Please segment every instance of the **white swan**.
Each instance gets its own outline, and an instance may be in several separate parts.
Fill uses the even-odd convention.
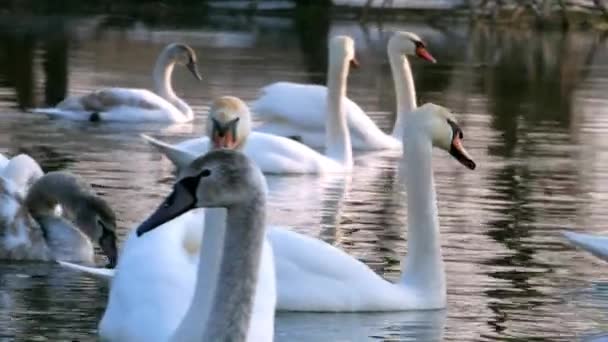
[[[38,164],[27,155],[18,155],[10,160],[0,173],[0,260],[38,260],[42,261],[63,260],[94,265],[94,249],[91,241],[97,241],[109,260],[109,265],[114,267],[117,255],[115,231],[115,216],[112,210],[103,199],[99,198],[83,180],[71,174],[63,172],[52,172],[44,175]],[[60,206],[63,217],[57,213],[57,206]]]
[[[192,48],[184,44],[173,43],[164,48],[157,60],[153,73],[155,93],[145,89],[123,88],[105,88],[85,95],[71,96],[65,99],[54,108],[38,108],[31,111],[48,115],[55,117],[74,120],[97,121],[142,122],[171,122],[175,123],[192,121],[193,117],[193,112],[189,105],[182,100],[174,93],[171,83],[171,77],[175,64],[185,65],[197,79],[201,79],[196,62],[196,54]]]
[[[591,234],[585,234],[565,231],[561,233],[571,244],[584,250],[603,260],[608,261],[608,237],[599,236]]]
[[[406,171],[405,183],[408,194],[408,253],[402,263],[404,272],[397,284],[385,280],[364,264],[346,253],[320,240],[280,228],[268,228],[267,236],[273,248],[277,281],[277,310],[343,312],[364,311],[389,311],[444,308],[445,304],[445,275],[439,240],[439,231],[431,162],[432,145],[448,151],[465,166],[474,169],[475,165],[462,146],[462,132],[445,108],[431,104],[426,104],[413,111],[405,123],[404,156],[403,166]],[[171,286],[180,288],[179,293],[187,297],[189,282],[193,276],[181,262],[168,260],[158,266],[170,273],[174,280]],[[164,241],[173,240],[162,245],[164,253],[170,253],[172,258],[184,258],[189,248],[183,246],[184,242],[194,240],[181,237],[185,234],[175,234],[179,237],[158,237]],[[140,244],[142,251],[139,255],[129,255],[130,241],[126,244],[118,266],[128,258],[134,263],[155,256],[160,247],[151,242],[144,247],[143,239]],[[136,278],[132,273],[137,267],[133,266],[131,272],[125,272],[125,277],[132,276],[129,281],[116,277],[113,282],[112,292],[118,288],[131,289],[143,283],[159,283],[151,277]],[[188,217],[180,216],[167,225],[187,226]],[[123,295],[121,299],[133,307],[136,299]],[[125,307],[117,309],[121,313],[132,312]],[[95,273],[94,269],[81,268],[82,271]],[[129,327],[129,320],[123,319],[122,323]],[[138,291],[137,296],[144,296],[143,291]],[[137,298],[143,302],[152,298]],[[172,287],[166,285],[168,292]]]
[[[264,236],[265,196],[265,182],[259,170],[242,155],[229,151],[216,151],[197,159],[176,184],[172,193],[157,210],[136,230],[139,238],[132,234],[125,245],[111,289],[108,304],[99,327],[99,334],[103,341],[215,341],[234,340],[219,338],[215,334],[224,334],[223,327],[230,327],[228,334],[248,332],[247,341],[272,341],[276,295],[272,251]],[[237,310],[241,318],[250,310],[252,303],[254,312],[249,325],[245,320],[236,322],[230,312]],[[201,210],[189,210],[198,206],[227,206],[228,210],[217,208],[209,209],[205,216]],[[255,302],[251,301],[258,271],[259,277],[255,291]],[[206,228],[201,245],[203,223]],[[213,330],[204,329],[206,321]],[[240,327],[240,332],[231,330]]]
[[[261,89],[261,94],[252,105],[252,111],[264,123],[255,130],[282,136],[295,137],[308,146],[318,147],[322,144],[325,130],[329,125],[325,125],[325,100],[328,95],[328,89],[322,86],[283,82],[276,82]],[[434,63],[435,59],[428,52],[424,43],[416,34],[408,32],[397,32],[390,38],[387,49],[394,81],[397,102],[396,119],[392,134],[383,133],[377,126],[356,103],[345,97],[343,105],[346,111],[348,127],[352,138],[353,149],[366,150],[401,149],[401,122],[406,114],[417,107],[414,83],[409,62],[406,56],[416,56]]]
[[[264,173],[279,174],[315,174],[350,171],[352,167],[352,149],[342,106],[346,91],[346,80],[350,61],[354,59],[354,44],[351,38],[343,36],[335,36],[329,43],[329,57],[328,88],[331,95],[326,104],[329,113],[326,117],[328,127],[332,128],[327,131],[325,155],[320,153],[303,144],[281,136],[258,132],[250,132],[251,120],[249,110],[243,102],[233,97],[223,97],[213,104],[208,116],[207,131],[216,146],[233,148],[238,147],[261,168]],[[164,153],[178,168],[185,167],[197,157],[209,151],[209,137],[191,139],[173,146],[144,135],[144,139]]]
[[[4,169],[9,162],[9,159],[2,154],[0,152],[0,172]]]

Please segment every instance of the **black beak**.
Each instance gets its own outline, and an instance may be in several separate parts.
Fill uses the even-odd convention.
[[[449,152],[451,155],[463,165],[472,170],[476,169],[476,164],[469,155],[462,143],[463,136],[463,132],[455,122],[449,119],[447,121],[452,129],[452,140]]]
[[[195,78],[197,78],[200,82],[202,79],[202,77],[199,72],[197,64],[193,61],[190,61],[187,65],[188,70],[193,74]]]
[[[108,259],[108,263],[105,268],[113,268],[116,266],[118,254],[116,244],[117,239],[114,231],[106,228],[103,224],[101,224],[103,229],[102,231],[102,235],[99,239],[98,242],[102,250]]]
[[[461,136],[455,132],[449,152],[451,155],[463,165],[472,170],[476,169],[476,163],[472,159],[464,148],[462,144]]]
[[[197,177],[189,177],[183,179],[176,184],[173,191],[163,202],[152,215],[151,215],[137,228],[136,233],[138,237],[162,225],[167,222],[196,207],[196,198],[195,193],[199,178]]]

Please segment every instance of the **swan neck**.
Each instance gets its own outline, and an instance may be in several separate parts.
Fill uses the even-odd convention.
[[[346,94],[346,85],[349,67],[349,62],[345,59],[340,63],[330,62],[327,78],[327,94],[326,137],[326,155],[330,158],[339,162],[343,165],[348,167],[352,166],[352,152],[350,136],[346,119],[346,114],[344,106]]]
[[[439,236],[439,226],[432,166],[432,140],[420,130],[410,129],[405,132],[404,147],[404,158],[402,163],[405,173],[405,183],[407,195],[408,228],[407,255],[402,264],[403,272],[401,282],[428,292],[433,289],[445,294],[445,276]]]
[[[397,51],[389,50],[389,57],[396,95],[397,104],[396,111],[396,120],[393,129],[392,136],[398,139],[401,139],[403,134],[403,122],[407,114],[417,107],[416,98],[415,86],[411,69],[408,58]]]
[[[32,185],[27,194],[25,201],[26,206],[32,217],[38,221],[42,218],[48,216],[54,216],[55,210],[57,205],[61,205],[63,213],[72,220],[78,220],[79,214],[87,210],[86,205],[94,195],[89,185],[83,180],[75,176],[65,173],[58,172],[54,173],[49,173],[40,178]],[[95,233],[91,231],[83,230],[86,235],[92,238]]]
[[[214,314],[208,318],[202,341],[246,341],[249,325],[251,319],[265,233],[265,196],[261,191],[259,196],[250,202],[229,208],[227,212],[226,229],[223,247],[223,254],[218,274],[216,278],[216,289],[211,310]]]
[[[206,208],[204,212],[204,230],[202,243],[199,252],[199,259],[195,291],[189,308],[174,335],[173,340],[177,341],[202,340],[202,330],[201,328],[208,319],[215,290],[220,263],[222,256],[225,233],[226,219],[226,208]]]
[[[192,117],[192,110],[186,103],[175,94],[172,85],[172,76],[175,65],[175,61],[169,57],[168,51],[163,51],[157,60],[153,73],[153,77],[156,94],[168,101],[182,113],[187,116]]]

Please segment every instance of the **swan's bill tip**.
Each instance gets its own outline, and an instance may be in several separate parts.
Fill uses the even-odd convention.
[[[202,79],[202,77],[198,69],[198,65],[196,63],[192,62],[191,62],[187,64],[187,66],[188,70],[192,73],[197,80],[201,81]]]
[[[416,48],[416,55],[422,59],[426,60],[432,63],[436,63],[436,60],[425,47],[421,46],[420,46]]]

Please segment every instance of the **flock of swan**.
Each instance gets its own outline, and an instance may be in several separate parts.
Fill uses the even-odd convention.
[[[418,107],[408,57],[414,56],[435,63],[422,40],[411,32],[396,32],[389,40],[387,49],[397,95],[396,122],[391,134],[383,133],[356,103],[345,97],[349,67],[357,65],[353,39],[338,35],[329,40],[327,86],[278,82],[264,87],[251,107],[236,97],[226,96],[215,99],[208,113],[206,136],[171,145],[144,134],[142,138],[169,158],[179,171],[172,192],[146,220],[128,234],[119,255],[116,243],[116,218],[110,206],[81,178],[65,171],[44,174],[36,161],[24,154],[9,159],[0,154],[0,260],[54,260],[66,267],[110,282],[108,304],[99,325],[99,337],[106,341],[272,341],[275,311],[344,312],[444,309],[446,302],[446,281],[439,237],[439,227],[432,163],[432,148],[442,149],[471,171],[477,166],[463,146],[463,133],[449,109],[430,103]],[[267,185],[263,174],[348,174],[353,166],[353,150],[392,150],[402,154],[403,181],[408,195],[407,222],[408,231],[407,254],[402,261],[402,272],[398,282],[390,282],[347,253],[321,240],[265,223]],[[195,51],[185,44],[170,44],[161,53],[153,70],[155,90],[108,88],[80,96],[70,96],[53,108],[40,108],[33,111],[64,119],[91,121],[158,122],[186,122],[193,119],[193,110],[174,93],[170,80],[174,65],[184,65],[200,80]],[[569,232],[567,238],[599,255],[608,256],[608,242]],[[93,243],[97,243],[108,259],[107,267],[94,267]],[[264,123],[253,130],[252,113]],[[325,147],[323,154],[314,147]]]

